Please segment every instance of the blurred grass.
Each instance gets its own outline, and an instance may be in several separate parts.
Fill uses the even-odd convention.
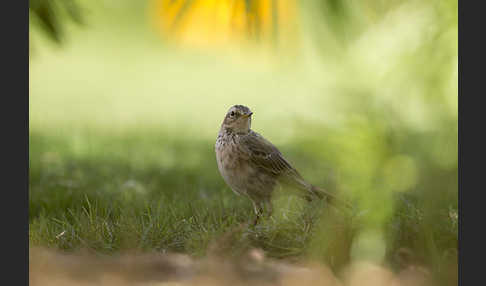
[[[253,215],[249,201],[232,193],[224,183],[217,170],[213,147],[221,121],[227,109],[234,104],[245,104],[254,111],[253,128],[274,143],[310,182],[337,192],[354,203],[358,212],[352,215],[336,213],[317,202],[308,205],[296,197],[277,193],[274,217],[231,238],[226,248],[235,255],[249,247],[261,247],[272,257],[309,257],[323,261],[336,268],[360,259],[393,262],[398,248],[410,248],[443,277],[457,252],[457,2],[393,1],[387,4],[375,0],[366,10],[343,1],[343,6],[332,6],[333,1],[306,2],[303,10],[298,52],[232,53],[232,49],[207,51],[175,46],[160,39],[147,20],[146,3],[127,1],[87,1],[85,5],[86,27],[66,26],[69,36],[61,48],[54,47],[40,35],[30,32],[35,46],[29,70],[29,165],[29,236],[31,244],[71,250],[81,248],[111,253],[128,249],[178,251],[202,256],[229,231]]]

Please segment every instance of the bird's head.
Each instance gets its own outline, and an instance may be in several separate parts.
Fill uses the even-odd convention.
[[[251,115],[253,114],[249,108],[245,106],[241,105],[233,105],[228,111],[224,119],[221,127],[222,131],[233,133],[241,134],[245,134],[249,132],[251,127]]]

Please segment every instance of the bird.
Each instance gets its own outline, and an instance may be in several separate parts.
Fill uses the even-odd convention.
[[[283,155],[276,146],[259,134],[251,129],[251,124],[253,112],[245,105],[233,105],[227,112],[221,125],[215,144],[216,161],[221,176],[234,193],[248,197],[251,201],[256,215],[253,225],[256,225],[265,211],[270,216],[272,212],[271,196],[273,191],[278,184],[289,186],[302,191],[305,199],[310,201],[317,197],[321,199],[325,197],[328,202],[334,202],[338,199],[332,194],[323,189],[308,183]]]

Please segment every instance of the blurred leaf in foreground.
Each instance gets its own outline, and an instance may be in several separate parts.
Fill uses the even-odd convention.
[[[63,30],[63,21],[68,19],[79,24],[83,23],[83,20],[80,8],[76,2],[72,0],[66,0],[62,1],[54,0],[32,0],[29,4],[29,10],[31,18],[35,18],[34,24],[40,27],[50,39],[57,43],[62,42]]]

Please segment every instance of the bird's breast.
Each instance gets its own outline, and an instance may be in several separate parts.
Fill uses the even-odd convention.
[[[248,160],[238,148],[234,141],[227,140],[223,142],[216,142],[215,149],[218,168],[224,180],[231,188],[231,189],[237,193],[246,193],[246,182],[248,177],[252,172],[250,164],[249,165]]]

